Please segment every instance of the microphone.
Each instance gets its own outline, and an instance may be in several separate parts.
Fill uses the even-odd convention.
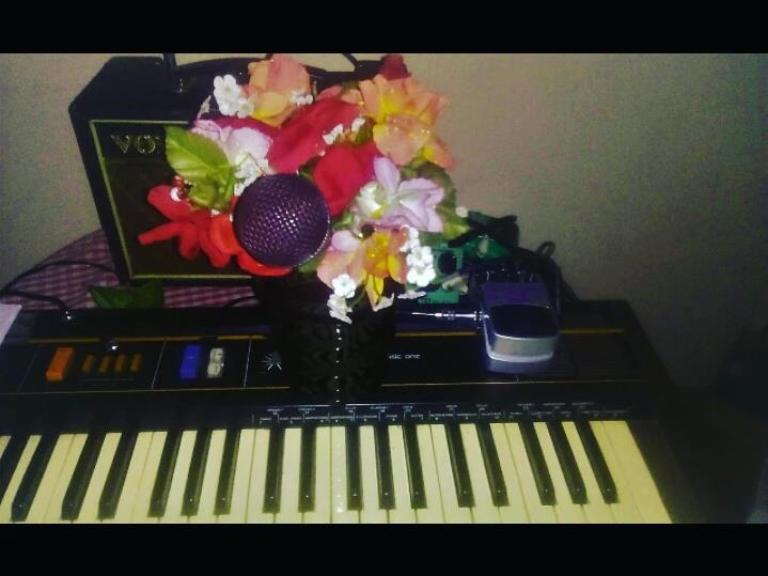
[[[320,191],[313,183],[297,175],[276,174],[260,177],[243,192],[236,205],[233,218],[233,224],[236,237],[248,254],[258,261],[268,266],[293,267],[300,265],[311,259],[323,249],[330,235],[330,213],[326,202]]]

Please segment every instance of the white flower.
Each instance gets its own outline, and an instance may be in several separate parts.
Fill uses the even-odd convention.
[[[354,119],[351,125],[351,131],[354,133],[358,132],[360,128],[364,125],[366,121],[364,117],[358,116],[358,117]]]
[[[466,207],[462,206],[457,206],[455,210],[456,215],[461,218],[467,218],[468,216],[468,211]]]
[[[308,93],[303,93],[298,90],[293,90],[289,97],[289,102],[297,106],[310,105],[313,101],[313,96]]]
[[[331,281],[334,291],[334,295],[338,297],[349,298],[353,296],[357,288],[357,284],[348,273],[343,273]]]
[[[247,101],[242,89],[237,83],[235,78],[230,75],[222,76],[217,76],[214,80],[214,95],[220,112],[227,116],[239,115],[243,110],[243,100]]]
[[[411,251],[406,257],[406,262],[409,267],[414,267],[421,268],[433,266],[433,256],[431,247],[427,246],[420,246],[411,250]]]
[[[403,245],[400,249],[401,252],[409,252],[420,247],[420,233],[418,229],[407,226],[402,227],[407,230],[408,235],[408,239]]]
[[[433,266],[420,266],[416,267],[411,267],[407,274],[407,283],[414,284],[419,287],[426,287],[430,282],[436,278],[436,273]]]
[[[378,311],[389,307],[393,304],[394,300],[394,294],[393,296],[387,297],[382,296],[377,304],[373,305],[372,310],[374,311]]]
[[[337,124],[331,131],[323,135],[322,137],[326,144],[330,146],[337,138],[343,134],[344,129],[342,124]]]
[[[327,304],[330,316],[344,322],[351,324],[352,322],[348,315],[350,309],[347,305],[346,299],[334,294],[329,297]]]

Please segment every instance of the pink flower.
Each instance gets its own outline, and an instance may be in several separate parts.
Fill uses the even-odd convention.
[[[218,120],[196,120],[191,132],[204,136],[217,143],[222,149],[231,163],[236,164],[242,159],[242,155],[247,154],[255,160],[265,158],[272,142],[271,138],[257,128],[261,124],[254,121],[250,123],[242,122],[240,127],[233,126],[229,123],[225,123]]]
[[[249,64],[250,81],[247,88],[248,96],[254,107],[252,117],[273,126],[280,126],[294,111],[298,107],[299,99],[311,94],[310,78],[305,68],[290,56],[276,54],[269,60],[262,61]]]
[[[363,222],[375,223],[378,228],[397,228],[405,226],[428,232],[443,232],[443,223],[436,211],[436,207],[444,197],[444,189],[428,179],[420,178],[402,181],[398,167],[388,158],[379,157],[374,160],[374,169],[376,180],[363,187],[357,197],[352,209]]]

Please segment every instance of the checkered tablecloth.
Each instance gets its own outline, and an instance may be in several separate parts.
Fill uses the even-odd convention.
[[[89,288],[93,286],[115,286],[119,284],[115,275],[89,266],[77,265],[52,266],[21,280],[14,288],[28,292],[56,297],[64,301],[70,309],[96,308],[95,304],[89,293]],[[164,286],[165,307],[180,308],[212,306],[222,306],[235,299],[249,296],[253,293],[249,287],[225,287],[212,285],[191,287],[177,286]],[[46,258],[39,264],[66,259],[76,259],[114,267],[104,231],[98,230],[84,236]],[[3,303],[23,305],[25,309],[56,309],[55,304],[13,296],[8,296],[1,299]],[[252,306],[253,300],[245,303]]]

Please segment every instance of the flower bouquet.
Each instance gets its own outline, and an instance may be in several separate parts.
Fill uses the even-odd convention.
[[[289,56],[279,55],[248,65],[248,84],[239,84],[231,74],[214,78],[212,93],[189,128],[166,127],[166,157],[176,177],[149,190],[148,202],[170,221],[138,236],[142,245],[178,238],[179,255],[191,261],[203,253],[214,268],[224,268],[233,258],[241,269],[256,277],[285,276],[293,272],[318,278],[327,288],[327,312],[333,318],[350,324],[354,310],[366,306],[377,312],[392,305],[396,297],[413,298],[423,294],[436,279],[432,246],[466,231],[466,210],[456,205],[455,189],[446,171],[455,164],[447,147],[435,132],[435,124],[447,101],[412,78],[400,55],[386,56],[374,78],[336,85],[314,94],[307,69]]]

